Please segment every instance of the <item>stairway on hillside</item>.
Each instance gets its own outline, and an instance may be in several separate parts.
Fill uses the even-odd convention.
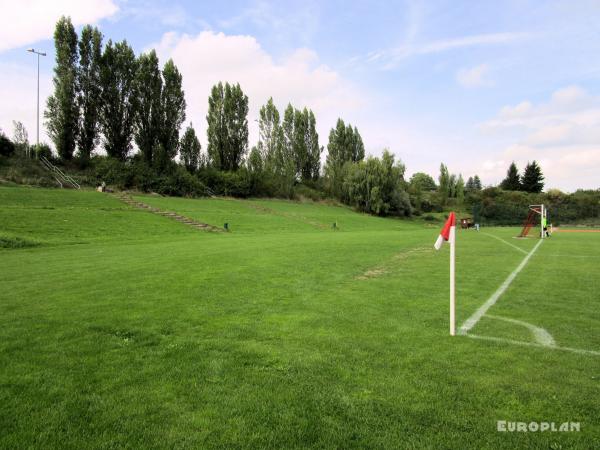
[[[69,175],[64,172],[46,158],[44,156],[40,156],[39,160],[41,164],[45,169],[51,173],[60,186],[61,188],[66,187],[77,189],[81,188],[80,184],[76,181]]]
[[[176,213],[168,211],[165,211],[134,199],[128,194],[124,192],[112,194],[114,197],[129,205],[173,220],[199,230],[217,232],[223,232],[223,229],[209,224],[204,223]]]

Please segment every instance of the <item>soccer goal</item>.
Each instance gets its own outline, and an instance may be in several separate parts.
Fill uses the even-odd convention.
[[[537,217],[540,216],[540,235],[541,239],[545,238],[547,230],[547,210],[544,204],[539,205],[529,205],[529,210],[528,215],[524,222],[523,227],[518,237],[523,238],[527,237],[530,231],[537,223]]]

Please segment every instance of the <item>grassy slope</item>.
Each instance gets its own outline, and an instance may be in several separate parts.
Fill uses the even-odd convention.
[[[201,233],[147,212],[134,210],[103,194],[3,187],[0,191],[0,232],[51,244],[30,249],[0,250],[0,443],[0,447],[238,447],[439,448],[592,447],[600,445],[597,400],[600,358],[447,336],[447,248],[437,255],[430,248],[438,231],[418,224],[355,214],[345,208],[274,201],[190,200],[144,197],[144,201],[218,225],[228,220],[232,234]],[[557,254],[598,255],[600,235],[556,235],[542,246],[507,294],[493,309],[495,314],[519,318],[548,328],[561,345],[598,349],[598,265],[573,263]],[[461,232],[458,256],[459,323],[471,314],[520,262],[524,254],[482,233]],[[581,434],[496,433],[497,420],[582,421]],[[482,334],[497,332],[514,339],[528,339],[519,329],[489,330],[493,323],[484,317],[474,330]],[[536,242],[511,240],[514,229],[489,231],[528,251]],[[339,233],[328,228],[334,220],[340,224]],[[538,298],[539,286],[548,286],[547,293]]]

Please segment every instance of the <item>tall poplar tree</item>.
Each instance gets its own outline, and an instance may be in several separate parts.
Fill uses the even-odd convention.
[[[79,44],[79,64],[77,72],[77,102],[79,113],[79,118],[77,142],[79,155],[82,161],[87,162],[98,142],[99,132],[100,98],[102,86],[100,78],[102,51],[102,34],[97,28],[87,25],[82,28]]]
[[[162,94],[162,80],[158,58],[154,50],[140,56],[137,63],[136,86],[137,105],[135,117],[135,141],[145,161],[150,164],[153,162],[153,152],[159,142],[162,130],[163,121],[161,96]]]
[[[165,65],[162,72],[164,82],[161,99],[162,121],[161,125],[160,140],[161,148],[164,152],[162,163],[173,158],[177,155],[179,140],[179,132],[182,124],[185,120],[186,114],[185,112],[186,106],[185,96],[182,87],[182,76],[170,58]]]
[[[297,179],[310,179],[310,172],[307,173],[307,169],[308,156],[308,152],[306,140],[305,140],[308,127],[308,112],[306,108],[302,111],[294,108],[293,121],[293,125],[292,144],[296,176]]]
[[[135,84],[137,62],[133,50],[125,41],[114,44],[109,40],[102,57],[101,74],[100,78],[102,86],[100,120],[102,132],[104,136],[104,148],[109,156],[125,160],[129,153],[134,130],[134,123],[137,105]]]
[[[224,107],[224,98],[225,94],[223,85],[220,81],[218,84],[213,86],[208,101],[209,105],[208,112],[206,117],[207,121],[207,135],[208,145],[207,150],[210,162],[216,169],[222,169],[226,158],[227,147],[227,131]]]
[[[248,108],[248,98],[243,92],[239,84],[233,85],[219,83],[213,87],[209,100],[209,110],[207,116],[208,127],[207,132],[209,157],[214,167],[223,170],[237,170],[241,163],[248,148],[248,124],[247,120]]]
[[[350,162],[358,162],[363,160],[365,155],[363,142],[357,128],[350,125],[346,126],[341,118],[336,122],[336,127],[331,129],[329,136],[328,149],[328,154],[326,160],[325,173],[329,182],[329,189],[332,194],[338,196],[341,194],[341,184],[343,181],[343,175],[342,170],[345,163]]]
[[[440,166],[440,174],[438,178],[438,192],[440,203],[443,207],[445,205],[451,193],[451,177],[448,170],[446,166],[442,163]]]
[[[305,130],[305,143],[307,151],[307,159],[304,166],[303,178],[308,179],[317,180],[320,175],[320,156],[323,148],[319,146],[319,137],[316,128],[316,119],[312,110],[309,110],[306,119],[307,126]]]
[[[277,159],[278,147],[281,143],[279,140],[280,118],[279,113],[271,97],[268,102],[260,108],[259,115],[259,140],[257,148],[260,151],[262,160],[266,169],[273,171]]]
[[[54,92],[47,100],[47,108],[44,114],[48,131],[60,157],[65,160],[71,160],[76,146],[79,116],[77,101],[77,89],[76,85],[77,67],[77,36],[70,18],[63,16],[58,21],[55,27],[54,38],[56,53],[56,63],[53,80]]]
[[[225,114],[227,126],[229,145],[229,152],[225,168],[227,170],[237,170],[248,150],[248,123],[247,119],[248,111],[248,98],[243,92],[239,84],[229,86],[227,83],[225,91]]]

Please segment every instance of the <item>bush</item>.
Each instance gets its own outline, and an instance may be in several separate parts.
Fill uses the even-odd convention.
[[[183,167],[175,164],[167,175],[161,175],[156,178],[156,183],[152,185],[152,191],[156,192],[162,195],[196,197],[206,195],[206,189],[204,184],[195,176],[191,174]]]
[[[0,155],[8,157],[13,155],[15,152],[15,146],[13,142],[7,137],[2,133],[0,131]]]
[[[207,186],[217,195],[231,196],[245,198],[253,195],[252,186],[252,178],[247,169],[241,168],[236,171],[219,171],[213,168],[207,168],[199,172],[198,176],[201,182]]]
[[[134,184],[134,172],[131,167],[131,165],[114,158],[106,156],[97,156],[93,158],[93,163],[96,181],[97,186],[103,182],[109,185],[114,185],[121,189],[131,188]]]
[[[51,149],[49,145],[45,143],[40,143],[42,144],[37,144],[31,147],[36,158],[39,159],[42,157],[44,157],[49,160],[53,160],[53,154]]]
[[[300,184],[294,187],[294,194],[299,200],[304,198],[309,199],[313,201],[320,201],[325,199],[325,195],[323,191],[318,190],[305,184]]]
[[[543,204],[547,206],[549,222],[555,225],[566,222],[576,222],[600,217],[600,191],[578,191],[572,194],[566,194],[556,190],[552,190],[545,194],[531,193],[512,191],[504,191],[498,188],[487,188],[475,195],[469,194],[466,199],[468,204],[474,211],[475,220],[488,225],[521,225],[527,216],[529,205],[536,204]]]

